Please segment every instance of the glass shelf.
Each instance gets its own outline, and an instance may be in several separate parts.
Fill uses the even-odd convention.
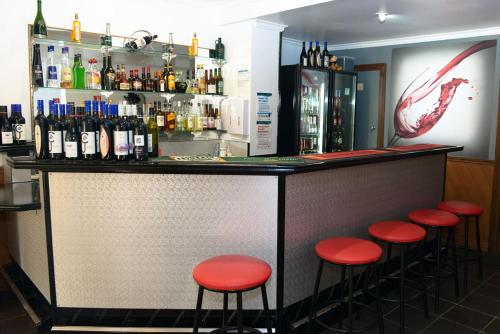
[[[220,136],[227,132],[224,130],[205,130],[201,131],[165,131],[159,134],[159,142],[179,142],[202,141],[217,141],[221,140]]]
[[[161,58],[163,54],[161,43],[157,42],[153,42],[143,49],[138,50],[116,45],[112,46],[101,46],[103,45],[84,42],[79,43],[57,39],[48,39],[32,38],[32,44],[51,45],[62,47],[66,46],[74,49],[95,51],[103,54],[112,53],[135,54],[139,55],[156,56]],[[227,62],[223,59],[219,59],[210,57],[210,49],[198,47],[198,56],[193,56],[179,52],[176,52],[176,58],[185,58],[198,59],[201,61],[209,60],[215,65],[219,65],[219,67]]]
[[[100,94],[108,98],[114,94],[127,94],[129,93],[142,94],[150,96],[160,96],[169,99],[174,96],[197,97],[214,98],[218,98],[222,99],[228,97],[225,95],[199,94],[179,93],[158,92],[154,92],[122,90],[117,90],[109,91],[111,90],[91,89],[68,89],[53,87],[38,87],[34,86],[32,91],[55,92],[63,91],[69,93],[73,92],[77,93]]]

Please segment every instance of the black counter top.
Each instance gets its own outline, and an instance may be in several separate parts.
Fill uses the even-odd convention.
[[[387,161],[437,154],[443,154],[463,150],[463,147],[449,146],[440,146],[435,148],[401,151],[394,151],[387,149],[382,149],[382,154],[358,156],[339,159],[319,161],[308,159],[298,162],[277,162],[267,161],[257,162],[253,161],[247,162],[178,161],[152,160],[142,162],[130,161],[125,162],[115,161],[86,161],[80,160],[76,161],[62,160],[36,160],[31,157],[8,157],[7,162],[14,169],[34,169],[47,172],[73,172],[128,173],[179,174],[222,174],[245,175],[285,175],[310,172]]]
[[[17,182],[0,185],[0,212],[9,212],[22,211],[37,210],[41,208],[39,187],[39,183],[35,180],[30,182]]]

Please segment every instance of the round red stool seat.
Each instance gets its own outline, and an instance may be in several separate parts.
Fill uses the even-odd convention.
[[[269,278],[272,272],[271,267],[264,261],[254,257],[243,255],[223,255],[210,258],[197,265],[193,270],[193,279],[201,286],[211,290],[222,291],[240,291],[258,287],[266,282]]]
[[[431,227],[451,227],[456,226],[459,222],[459,218],[455,215],[451,213],[444,211],[436,209],[421,209],[419,210],[411,211],[407,217],[413,222]]]
[[[479,216],[483,214],[484,210],[481,206],[471,203],[460,201],[445,201],[438,204],[438,209],[446,211],[457,215],[470,216]]]
[[[346,265],[358,265],[374,263],[379,260],[382,254],[382,249],[374,242],[362,239],[350,237],[338,237],[323,240],[316,244],[315,250],[317,255],[321,258],[329,262]]]
[[[402,221],[386,221],[377,223],[371,225],[368,229],[369,234],[373,237],[383,241],[394,243],[413,243],[424,240],[426,235],[426,231],[421,227],[417,225]]]

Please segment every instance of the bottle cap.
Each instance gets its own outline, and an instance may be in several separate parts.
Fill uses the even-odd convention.
[[[85,103],[85,112],[87,113],[91,111],[91,102],[90,100],[86,100]]]
[[[44,101],[42,100],[37,100],[37,109],[40,114],[40,112],[43,113],[44,111]]]
[[[0,113],[7,113],[7,106],[1,105],[0,106]]]
[[[57,117],[58,115],[58,104],[54,104],[53,107],[52,111],[53,115]]]
[[[48,52],[53,52],[54,50],[54,46],[53,45],[49,45],[48,48]]]
[[[62,53],[69,53],[69,47],[63,47],[62,49]]]
[[[11,104],[11,112],[21,112],[21,104]]]
[[[59,104],[59,109],[61,116],[65,115],[66,107],[66,105],[64,104]]]

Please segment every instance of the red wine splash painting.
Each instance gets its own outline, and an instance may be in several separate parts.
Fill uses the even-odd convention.
[[[395,145],[398,140],[402,138],[407,139],[416,138],[430,131],[442,117],[447,110],[454,97],[457,90],[462,85],[466,85],[470,82],[467,78],[453,77],[454,70],[463,60],[480,51],[489,48],[496,47],[496,40],[487,40],[475,44],[465,50],[457,55],[440,70],[429,78],[422,84],[413,90],[409,90],[422,76],[427,70],[422,73],[413,80],[406,88],[403,92],[398,101],[394,111],[394,135],[390,141],[389,146]],[[430,104],[425,98],[439,87],[440,93],[437,100]],[[473,97],[468,97],[469,101]],[[442,83],[446,78],[446,82]]]

